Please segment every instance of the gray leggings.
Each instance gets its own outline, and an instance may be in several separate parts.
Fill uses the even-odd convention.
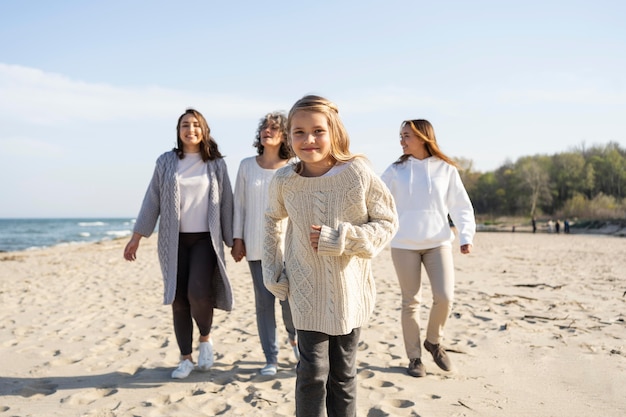
[[[181,356],[192,354],[193,326],[195,320],[201,335],[205,336],[209,334],[212,326],[214,303],[214,295],[212,283],[213,274],[217,265],[217,256],[212,244],[209,231],[202,233],[179,233],[177,281],[176,294],[172,305],[174,329]]]
[[[267,364],[276,364],[279,350],[277,339],[277,328],[275,312],[276,297],[263,285],[263,274],[261,261],[249,261],[249,266],[253,280],[255,299],[257,327],[262,347]],[[283,320],[289,339],[292,341],[296,340],[296,331],[293,324],[291,311],[288,301],[280,301]]]

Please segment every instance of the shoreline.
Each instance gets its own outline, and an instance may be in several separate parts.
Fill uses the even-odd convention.
[[[37,218],[35,219],[0,219],[0,253],[6,253],[39,250],[56,246],[67,246],[79,243],[95,243],[118,239],[128,239],[132,232],[134,218],[51,218],[47,219]],[[591,220],[572,223],[569,234],[594,234],[611,235],[619,237],[626,237],[626,220]],[[477,232],[533,232],[530,223],[521,218],[513,218],[501,217],[493,221],[482,221],[477,224]],[[538,224],[537,233],[548,233],[548,227],[546,222],[542,220]]]
[[[603,236],[615,237],[619,238],[626,237],[626,227],[622,227],[615,225],[607,225],[606,227],[595,229],[591,229],[587,228],[583,229],[572,227],[570,233],[559,232],[561,233],[550,232],[546,230],[537,230],[536,234],[563,235],[580,235]],[[30,253],[58,247],[69,247],[83,245],[95,245],[113,241],[122,241],[127,242],[132,232],[127,235],[116,237],[109,237],[94,241],[78,241],[64,242],[48,246],[40,246],[27,248],[19,250],[0,250],[0,256],[15,253]],[[477,230],[477,234],[490,233],[532,233],[532,228],[529,226],[498,225],[500,226],[479,226],[480,230]],[[156,231],[152,234],[155,238],[158,232]]]

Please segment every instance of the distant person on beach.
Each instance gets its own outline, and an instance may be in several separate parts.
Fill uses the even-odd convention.
[[[556,234],[559,234],[560,232],[560,220],[557,220],[555,223],[555,230]]]
[[[453,367],[442,343],[445,325],[451,310],[453,300],[455,275],[451,247],[456,235],[450,230],[447,218],[448,212],[456,227],[462,255],[470,253],[476,228],[473,207],[461,179],[455,163],[439,149],[433,127],[426,119],[404,121],[401,125],[400,139],[403,155],[385,170],[381,178],[388,186],[395,199],[400,221],[399,229],[391,243],[391,254],[401,290],[402,303],[401,318],[405,348],[409,361],[407,372],[414,377],[423,377],[427,373],[421,359],[422,355],[419,318],[422,292],[421,288],[422,278],[421,271],[423,263],[431,284],[433,301],[424,344],[424,348],[431,353],[436,364],[447,372]]]
[[[537,227],[536,223],[536,219],[533,217],[531,222],[532,226],[532,233],[536,233]]]
[[[232,247],[233,196],[226,165],[204,117],[195,109],[188,109],[179,118],[177,124],[177,147],[159,157],[134,227],[134,232],[124,251],[124,258],[129,261],[135,261],[141,237],[150,237],[159,219],[158,242],[158,252],[164,283],[164,304],[172,304],[174,331],[182,359],[171,376],[176,379],[186,378],[194,368],[192,356],[193,322],[197,324],[199,331],[199,352],[197,368],[202,371],[208,370],[213,364],[214,356],[210,333],[212,325],[214,308],[230,311],[233,306],[233,294],[226,270],[223,244]]]
[[[356,360],[361,327],[366,324],[375,306],[375,288],[370,261],[387,245],[397,228],[397,215],[391,194],[363,157],[352,154],[349,149],[349,138],[335,104],[320,96],[305,96],[294,104],[288,115],[289,141],[299,161],[278,170],[271,182],[265,224],[264,254],[262,259],[264,282],[267,288],[280,299],[289,298],[301,356],[298,364],[295,393],[296,416],[356,416],[357,367]],[[283,242],[281,224],[288,217],[287,231]]]
[[[257,155],[241,160],[235,185],[234,202],[234,217],[233,230],[234,242],[231,254],[237,263],[246,257],[251,272],[255,297],[257,328],[266,363],[259,373],[263,375],[274,375],[277,371],[278,356],[277,329],[275,314],[276,297],[264,286],[262,264],[264,217],[268,202],[268,191],[270,182],[277,170],[285,166],[293,156],[287,137],[287,116],[281,112],[267,113],[260,121],[253,146],[257,148]],[[297,361],[299,358],[295,330],[288,301],[281,301],[283,321]]]
[[[568,219],[565,219],[564,222],[564,232],[565,234],[569,234],[570,232],[570,223]]]

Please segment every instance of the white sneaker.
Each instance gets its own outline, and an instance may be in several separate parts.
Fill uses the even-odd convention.
[[[214,357],[212,341],[210,340],[207,342],[200,342],[199,345],[198,369],[202,371],[208,371],[214,363]]]
[[[274,375],[277,373],[277,365],[275,364],[267,364],[266,366],[261,369],[260,374],[265,376],[269,376]]]
[[[175,379],[183,379],[187,378],[194,368],[194,364],[189,359],[185,359],[180,362],[178,367],[172,372],[171,377]]]

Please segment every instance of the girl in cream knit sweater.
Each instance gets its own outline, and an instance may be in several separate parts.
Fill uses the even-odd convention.
[[[374,307],[375,287],[370,261],[388,244],[396,231],[398,223],[394,200],[387,188],[363,158],[350,153],[348,136],[333,103],[319,96],[305,96],[292,107],[288,117],[289,141],[300,162],[279,169],[270,183],[269,204],[265,218],[265,237],[262,263],[265,286],[281,300],[288,297],[298,337],[300,360],[297,369],[296,392],[296,416],[356,416],[356,355],[361,327],[366,323]],[[288,217],[283,253],[281,246],[281,221]]]

